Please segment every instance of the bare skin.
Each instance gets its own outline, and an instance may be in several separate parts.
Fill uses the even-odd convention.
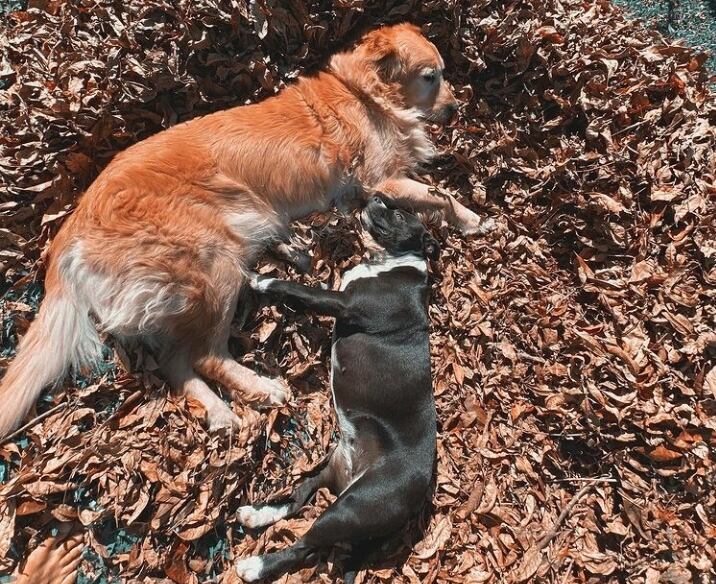
[[[58,535],[46,539],[41,545],[34,549],[14,573],[15,578],[12,584],[72,584],[76,582],[79,566],[82,560],[83,543],[83,533],[71,533],[73,527],[71,523],[64,523],[60,528]]]

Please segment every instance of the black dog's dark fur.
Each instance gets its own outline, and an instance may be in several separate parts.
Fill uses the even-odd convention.
[[[361,545],[373,539],[389,536],[402,527],[422,506],[431,483],[436,448],[436,418],[431,379],[427,307],[429,289],[425,257],[437,257],[438,245],[415,216],[387,208],[378,197],[369,203],[362,215],[365,227],[385,252],[377,262],[364,264],[344,275],[344,292],[327,291],[272,279],[254,280],[253,287],[273,299],[336,318],[332,358],[332,389],[342,438],[316,472],[304,479],[284,505],[243,506],[239,515],[243,523],[256,528],[297,512],[318,488],[326,486],[339,496],[300,540],[286,550],[238,561],[237,572],[246,580],[270,578],[302,566],[318,552],[338,543]]]

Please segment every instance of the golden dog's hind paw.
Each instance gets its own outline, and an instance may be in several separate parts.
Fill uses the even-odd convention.
[[[241,419],[232,411],[228,407],[211,411],[207,411],[207,425],[209,432],[215,432],[224,429],[231,431],[238,431],[241,427]]]
[[[277,378],[261,378],[261,382],[260,386],[256,387],[256,393],[260,396],[256,403],[262,406],[280,406],[286,403],[291,398],[291,391],[289,386],[284,380]]]

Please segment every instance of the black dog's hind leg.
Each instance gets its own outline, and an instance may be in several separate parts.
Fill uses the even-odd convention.
[[[359,572],[367,567],[368,561],[373,555],[383,544],[385,540],[381,538],[376,540],[371,540],[354,544],[351,549],[347,557],[343,562],[343,574],[344,584],[353,584]]]
[[[333,491],[334,483],[335,466],[334,455],[334,449],[313,471],[305,476],[287,499],[280,502],[260,505],[251,505],[243,506],[238,509],[238,522],[249,528],[257,528],[266,526],[274,523],[281,519],[295,515],[319,488],[327,487]]]
[[[394,532],[406,522],[410,515],[410,508],[397,493],[385,491],[385,477],[386,469],[373,467],[350,485],[326,511],[318,518],[305,535],[292,546],[282,551],[241,559],[235,565],[236,573],[247,582],[267,578],[273,578],[283,573],[297,569],[303,566],[319,552],[339,543],[353,544],[376,538],[381,538]]]

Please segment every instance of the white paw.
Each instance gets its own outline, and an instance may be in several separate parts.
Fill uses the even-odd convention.
[[[261,556],[255,556],[239,560],[235,563],[235,569],[238,576],[247,582],[252,582],[260,579],[263,566],[263,562]]]
[[[274,281],[276,278],[264,277],[260,277],[257,273],[251,272],[249,279],[249,286],[254,290],[260,293],[264,293],[268,290],[270,283]]]
[[[264,397],[260,401],[261,405],[274,406],[284,405],[289,399],[291,395],[290,389],[287,383],[281,379],[260,377],[261,383],[255,390]]]
[[[226,428],[233,430],[236,430],[240,429],[241,423],[239,417],[232,411],[228,407],[215,410],[208,411],[207,416],[208,430],[211,432]]]
[[[287,516],[289,505],[273,506],[275,505],[266,505],[256,508],[250,505],[239,507],[237,514],[237,519],[240,524],[250,528],[258,528],[273,524]]]
[[[249,505],[241,506],[237,511],[237,521],[242,525],[251,528],[255,528],[256,526],[254,520],[256,512],[253,506]]]
[[[482,217],[470,211],[470,215],[461,222],[461,230],[464,235],[484,235],[494,230],[497,226],[497,222],[491,218],[487,217]]]

